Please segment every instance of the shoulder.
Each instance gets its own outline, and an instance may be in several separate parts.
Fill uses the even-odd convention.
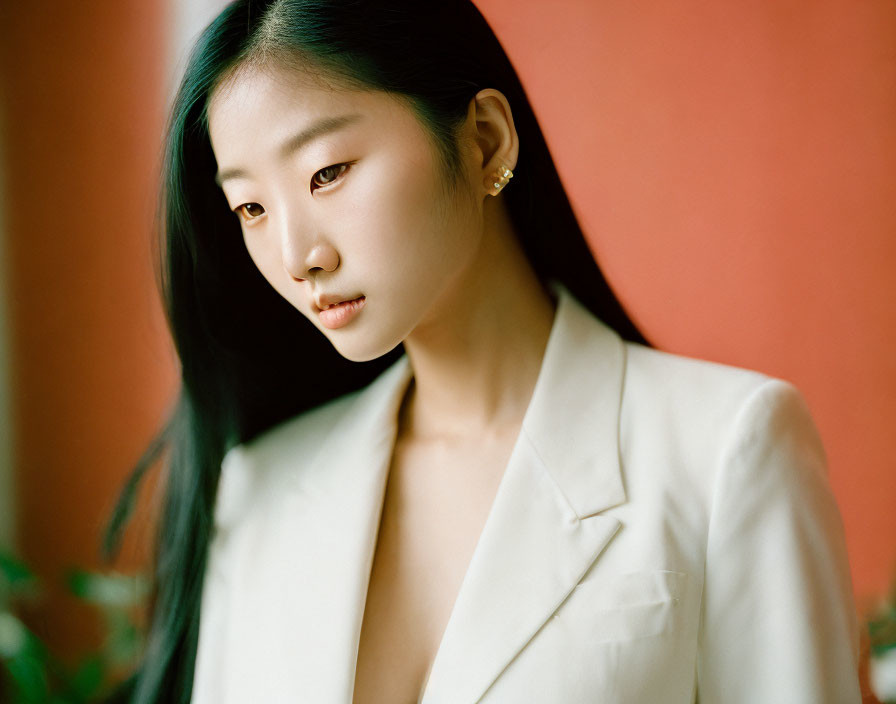
[[[285,457],[289,457],[297,449],[301,448],[305,459],[310,460],[314,452],[322,443],[322,439],[338,425],[350,412],[363,390],[359,390],[338,397],[283,421],[273,426],[246,442],[231,448],[226,455],[222,466],[226,468],[236,464],[252,463],[261,468],[275,468]]]
[[[295,471],[298,467],[311,466],[323,444],[323,440],[350,412],[361,392],[357,391],[336,398],[281,422],[248,441],[231,447],[223,458],[215,505],[214,522],[219,529],[242,521],[253,507],[270,505],[273,494],[277,492],[284,474]]]
[[[760,408],[785,407],[795,410],[805,410],[805,403],[798,388],[789,381],[755,370],[665,352],[634,343],[625,342],[626,357],[623,390],[622,411],[652,417],[685,432],[689,429],[696,433],[702,434],[731,425],[750,407]]]
[[[761,469],[775,466],[767,461],[771,457],[802,455],[812,461],[786,464],[785,470],[809,466],[824,472],[824,453],[819,435],[801,391],[789,381],[753,370],[673,354],[626,342],[626,361],[620,417],[620,436],[623,452],[660,462],[673,480],[688,478],[691,486],[702,486],[708,501],[719,470],[734,465],[758,477]]]
[[[313,481],[318,473],[327,471],[328,462],[316,461],[325,454],[345,451],[346,444],[342,439],[343,435],[362,443],[367,433],[377,433],[390,419],[389,404],[397,401],[409,373],[407,356],[402,356],[364,387],[340,396],[283,421],[247,441],[230,448],[223,458],[216,501],[215,522],[220,526],[244,522],[243,517],[254,510],[263,513],[279,501],[279,495],[300,476]]]
[[[798,396],[799,392],[790,383],[759,371],[668,352],[625,340],[562,286],[558,286],[560,304],[549,350],[553,349],[555,374],[551,375],[551,385],[557,393],[600,395],[596,408],[618,411],[620,433],[637,432],[639,442],[663,442],[684,447],[713,443],[725,429],[731,427],[749,398],[763,389],[761,397],[771,399],[781,396]],[[608,413],[598,414],[598,422],[606,422]]]
[[[711,406],[718,410],[746,395],[774,378],[759,371],[672,353],[625,341],[626,359],[625,382],[631,393],[639,395],[649,394],[656,400],[664,399],[678,403],[685,402],[691,399],[695,407]]]

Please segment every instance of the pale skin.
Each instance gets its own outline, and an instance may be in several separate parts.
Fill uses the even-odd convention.
[[[407,105],[385,94],[320,86],[293,69],[275,65],[240,72],[217,88],[208,107],[210,135],[228,205],[239,212],[248,252],[268,282],[323,333],[344,357],[357,361],[375,359],[403,342],[414,374],[402,403],[361,632],[355,683],[354,704],[406,704],[418,701],[461,584],[515,442],[539,372],[556,306],[539,282],[519,244],[500,192],[494,185],[499,165],[516,168],[519,144],[510,106],[502,92],[484,88],[471,101],[459,136],[464,170],[457,191],[450,194],[425,129]],[[365,296],[365,306],[348,325],[334,330],[321,325],[314,298],[331,293]],[[323,117],[361,116],[285,155],[278,152],[284,141]]]

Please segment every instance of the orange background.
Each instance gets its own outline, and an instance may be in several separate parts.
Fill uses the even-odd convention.
[[[167,15],[163,3],[138,0],[45,1],[2,4],[4,90],[5,210],[12,408],[17,494],[17,534],[19,551],[43,578],[47,598],[26,615],[31,626],[61,653],[73,655],[99,643],[99,626],[94,611],[68,595],[61,578],[69,566],[97,567],[101,531],[120,485],[160,422],[175,389],[176,367],[154,283],[151,240],[164,118]],[[136,549],[153,537],[149,525],[135,525],[117,568],[133,572],[148,552]]]
[[[607,276],[648,336],[662,349],[765,371],[798,384],[809,403],[829,453],[831,481],[843,514],[856,593],[862,607],[886,591],[896,567],[896,478],[891,443],[896,423],[896,5],[889,0],[848,1],[632,2],[479,0],[521,74],[573,202]],[[173,397],[176,368],[154,288],[150,244],[165,104],[170,10],[162,3],[133,0],[3,3],[3,69],[7,280],[18,516],[17,529],[20,552],[51,581],[69,564],[95,568],[99,533],[121,481],[150,438]],[[30,621],[62,651],[75,652],[96,636],[92,615],[50,583],[48,603]],[[150,530],[144,519],[130,533],[120,569],[140,567]]]
[[[804,391],[829,455],[831,481],[843,515],[856,591],[860,598],[884,593],[896,569],[896,362],[896,4],[887,0],[860,2],[813,0],[716,3],[682,0],[672,3],[567,1],[552,4],[489,0],[480,4],[524,80],[567,189],[607,277],[649,339],[661,349],[755,369],[790,380]]]

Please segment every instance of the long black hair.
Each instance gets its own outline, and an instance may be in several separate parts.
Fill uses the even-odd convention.
[[[501,194],[524,252],[541,280],[556,279],[598,317],[628,340],[646,343],[610,289],[586,243],[522,85],[494,33],[471,0],[235,0],[201,34],[191,54],[173,106],[168,127],[160,208],[162,235],[160,282],[168,321],[181,365],[181,388],[174,409],[127,481],[107,528],[103,549],[107,560],[116,553],[141,477],[164,455],[164,490],[156,539],[146,647],[139,666],[114,699],[138,704],[190,702],[196,653],[202,588],[221,461],[228,449],[305,410],[366,385],[403,353],[402,344],[376,360],[360,363],[345,360],[318,330],[266,282],[247,254],[238,221],[215,182],[216,163],[208,134],[207,107],[210,95],[226,77],[242,67],[273,61],[286,62],[325,84],[384,91],[407,102],[431,138],[448,178],[457,174],[460,162],[456,133],[476,92],[487,87],[500,90],[509,101],[520,145],[514,180]],[[332,373],[309,375],[306,370],[326,368]]]

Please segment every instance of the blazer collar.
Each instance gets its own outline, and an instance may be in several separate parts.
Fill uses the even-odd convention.
[[[578,518],[585,518],[625,501],[619,458],[619,419],[625,359],[624,344],[619,335],[586,309],[561,282],[551,280],[549,287],[557,299],[557,308],[533,394],[522,422],[523,431]],[[325,443],[326,449],[317,456],[328,465],[334,464],[360,471],[370,471],[370,465],[359,460],[370,456],[371,450],[387,448],[390,458],[397,430],[397,413],[413,373],[406,353],[360,393],[349,413]],[[338,438],[353,437],[353,442],[339,442]]]
[[[619,520],[599,513],[626,500],[619,460],[618,432],[625,349],[619,336],[587,310],[562,284],[550,282],[558,306],[537,381],[517,439],[456,600],[422,695],[423,704],[474,704],[573,589],[617,531]],[[264,656],[264,671],[278,673],[263,684],[276,700],[341,702],[351,704],[362,619],[391,456],[396,437],[398,409],[413,373],[405,354],[365,388],[290,423],[241,450],[242,471],[276,477],[277,508],[266,511],[268,521],[276,515],[277,529],[260,533],[251,577],[240,583],[253,596],[252,617],[237,625],[230,664],[231,693],[240,689],[239,663]],[[301,460],[313,445],[313,458],[308,464]],[[243,675],[257,682],[260,671]]]

